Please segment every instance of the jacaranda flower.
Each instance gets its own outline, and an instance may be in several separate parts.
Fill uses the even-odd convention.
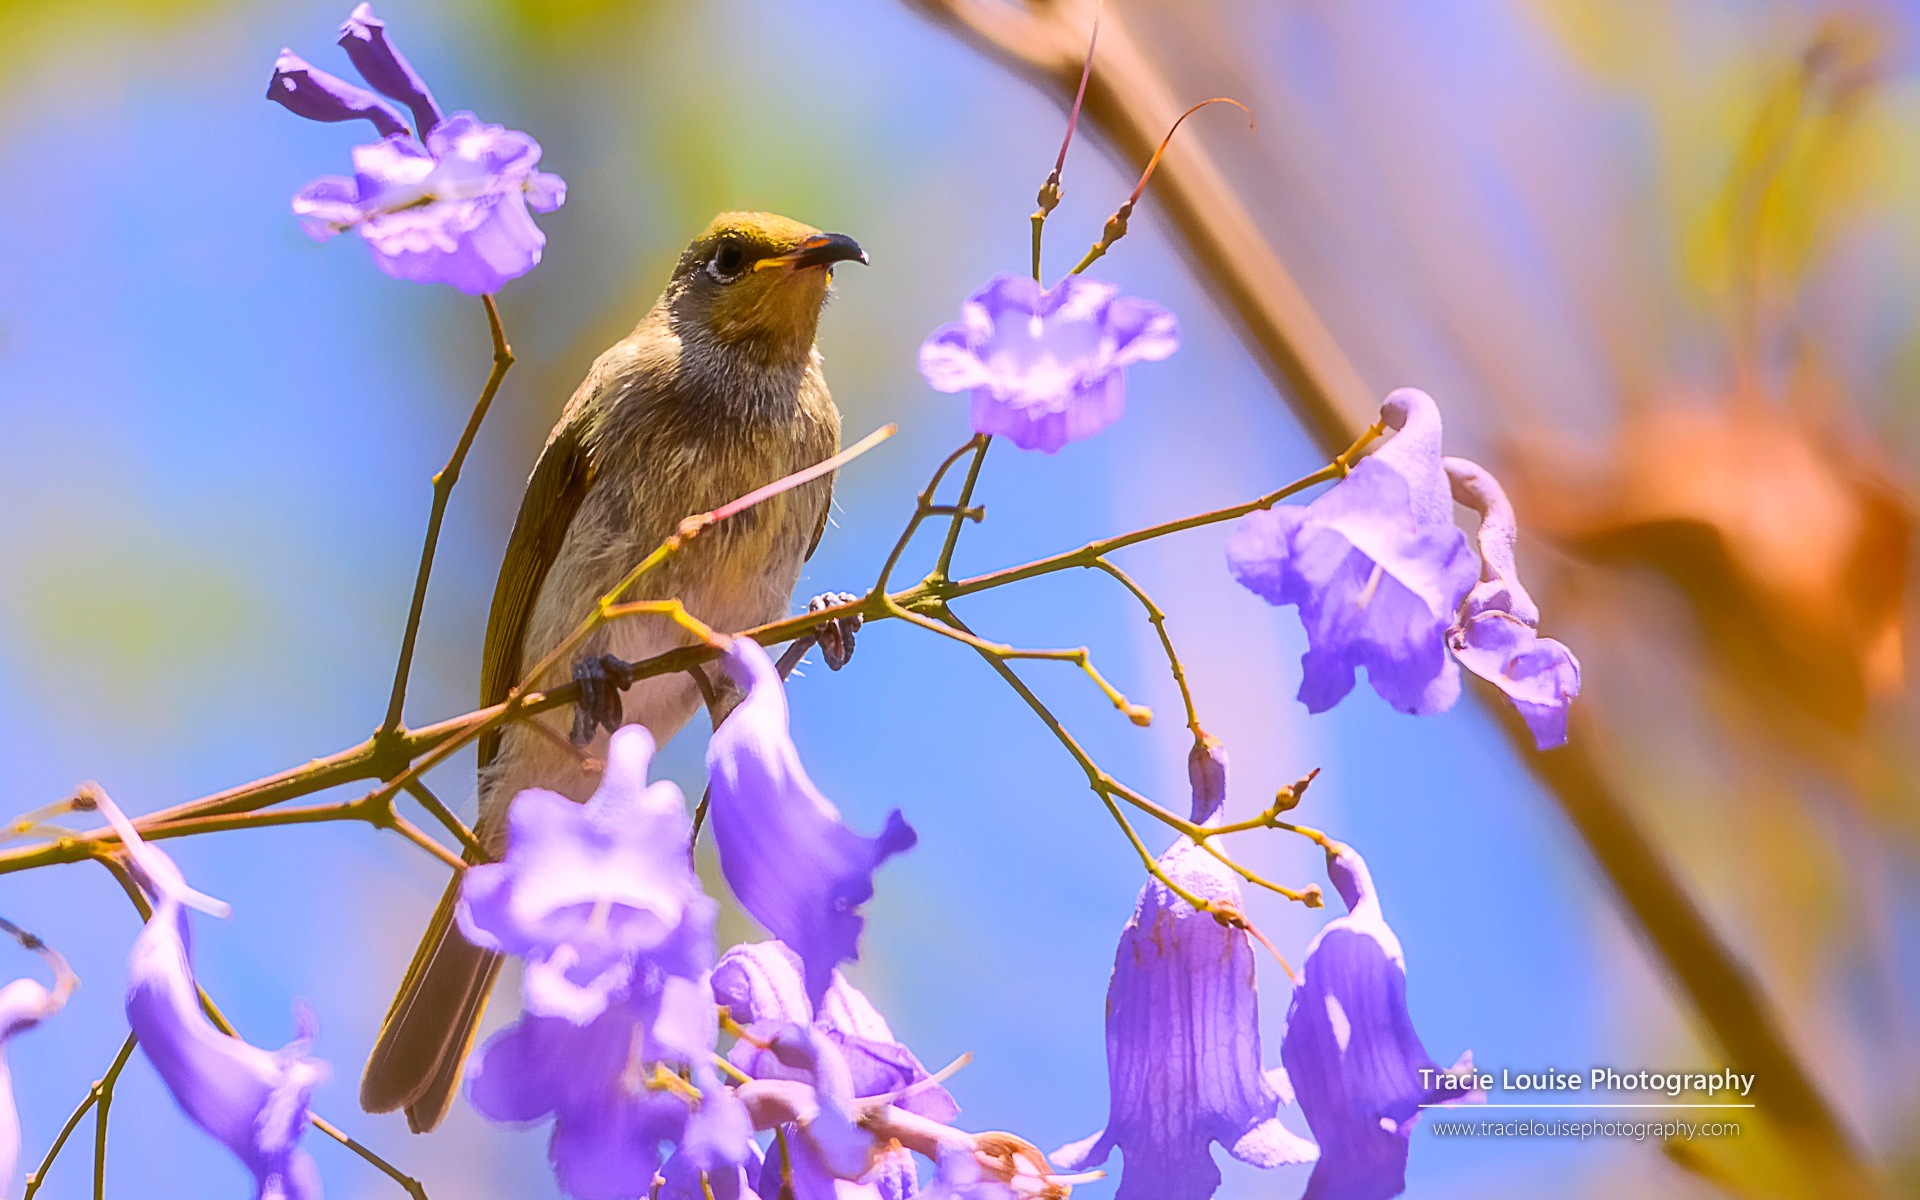
[[[665,1142],[691,1149],[690,1165],[724,1179],[752,1157],[750,1129],[710,1063],[719,1029],[709,983],[716,904],[702,892],[690,862],[691,825],[680,790],[670,782],[646,783],[654,745],[648,730],[633,724],[613,733],[600,786],[584,805],[536,788],[518,794],[510,807],[506,854],[502,862],[469,867],[456,915],[463,933],[478,946],[526,958],[522,1019],[490,1039],[475,1058],[469,1086],[469,1101],[490,1120],[521,1124],[553,1119],[550,1155],[563,1190],[582,1200],[623,1200],[648,1194]]]
[[[585,1024],[529,1014],[488,1040],[471,1063],[468,1095],[475,1109],[491,1120],[520,1126],[553,1120],[549,1154],[562,1190],[579,1200],[631,1200],[646,1196],[661,1162],[662,1143],[700,1144],[705,1169],[724,1176],[723,1161],[739,1164],[751,1159],[749,1131],[738,1119],[730,1097],[710,1063],[717,1033],[714,1008],[704,978],[693,982],[651,970],[641,973],[600,1015]]]
[[[711,977],[716,1001],[749,1033],[733,1047],[729,1058],[739,1069],[757,1079],[812,1082],[812,1067],[786,1063],[771,1043],[782,1031],[805,1025],[834,1046],[846,1068],[853,1096],[862,1099],[894,1095],[896,1107],[934,1122],[951,1122],[960,1112],[948,1091],[936,1084],[924,1083],[929,1074],[909,1049],[895,1040],[889,1025],[868,999],[836,970],[818,1014],[807,998],[799,957],[779,940],[734,946],[722,956]],[[796,1197],[806,1197],[810,1189],[832,1200],[905,1200],[917,1193],[917,1176],[910,1152],[894,1149],[881,1154],[877,1163],[857,1181],[834,1178],[816,1154],[805,1154],[796,1168],[790,1160],[787,1171],[796,1174]],[[761,1177],[761,1195],[776,1196],[781,1166],[771,1155]],[[788,1141],[801,1135],[793,1129]]]
[[[732,1200],[751,1195],[761,1164],[761,1150],[752,1137],[752,1124],[746,1108],[732,1089],[721,1086],[714,1076],[705,1088],[697,1111],[690,1117],[674,1154],[661,1169],[662,1187],[649,1200]]]
[[[1482,515],[1478,538],[1482,562],[1480,581],[1464,600],[1458,623],[1448,632],[1448,643],[1458,661],[1505,692],[1523,717],[1539,748],[1545,750],[1567,742],[1567,710],[1581,688],[1579,661],[1562,642],[1537,636],[1538,608],[1519,580],[1514,555],[1518,526],[1511,504],[1497,480],[1481,466],[1463,458],[1444,459],[1455,499]]]
[[[721,958],[711,976],[715,1001],[761,1042],[788,1025],[810,1026],[835,1043],[848,1067],[856,1097],[867,1098],[914,1089],[894,1102],[903,1109],[939,1122],[951,1122],[960,1111],[950,1094],[937,1084],[914,1087],[930,1075],[910,1049],[896,1041],[889,1025],[868,999],[836,970],[818,1012],[807,998],[799,957],[783,943],[773,940],[733,946]],[[783,1065],[773,1052],[743,1038],[729,1052],[733,1065],[754,1078],[802,1078],[801,1073]]]
[[[310,1011],[295,1009],[296,1040],[275,1053],[260,1049],[218,1030],[203,1011],[189,953],[188,907],[224,918],[229,906],[191,889],[170,857],[148,844],[108,797],[96,796],[98,805],[126,846],[133,874],[152,905],[152,914],[132,946],[128,962],[127,1017],[142,1051],[187,1117],[234,1153],[256,1178],[256,1200],[316,1200],[322,1194],[315,1164],[298,1143],[308,1124],[309,1094],[331,1074],[326,1064],[306,1055],[317,1030]]]
[[[1405,387],[1389,394],[1381,410],[1383,422],[1397,431],[1380,449],[1357,463],[1345,479],[1306,506],[1284,505],[1244,517],[1227,544],[1230,570],[1240,582],[1274,605],[1296,604],[1309,641],[1298,698],[1314,713],[1329,709],[1352,690],[1356,668],[1365,666],[1369,683],[1382,698],[1399,711],[1428,716],[1451,707],[1461,690],[1458,669],[1448,655],[1445,635],[1476,578],[1476,566],[1464,532],[1453,522],[1453,502],[1441,458],[1441,421],[1436,405],[1424,392]]]
[[[524,990],[527,1012],[584,1023],[598,1016],[649,963],[663,973],[689,980],[701,978],[712,963],[716,903],[705,895],[690,863],[691,824],[680,789],[670,781],[646,782],[655,743],[645,727],[629,724],[609,740],[604,772],[593,796],[583,805],[541,788],[520,792],[509,809],[506,853],[502,861],[468,868],[455,914],[462,933],[477,946],[527,959]]]
[[[1249,935],[1193,908],[1156,879],[1143,887],[1133,917],[1121,934],[1108,992],[1106,1034],[1111,1109],[1105,1129],[1052,1155],[1055,1163],[1067,1171],[1099,1166],[1117,1146],[1125,1160],[1116,1200],[1207,1200],[1222,1180],[1209,1148],[1216,1141],[1239,1160],[1264,1168],[1314,1160],[1314,1145],[1288,1130],[1277,1118],[1288,1091],[1282,1073],[1262,1071],[1254,954]],[[1183,840],[1159,860],[1167,874],[1193,895],[1237,909],[1241,898],[1237,879],[1226,866],[1203,849]]]
[[[721,662],[746,695],[710,738],[707,755],[711,822],[722,870],[735,896],[750,914],[801,957],[808,1000],[818,1009],[839,963],[855,959],[864,920],[857,909],[873,895],[872,873],[885,860],[914,846],[917,836],[895,809],[877,838],[856,836],[807,776],[789,732],[789,714],[782,680],[765,650],[750,638],[735,638]]]
[[[1328,857],[1330,880],[1350,909],[1347,915],[1327,923],[1309,946],[1289,1012],[1281,1056],[1321,1154],[1302,1200],[1385,1200],[1403,1191],[1411,1131],[1423,1104],[1485,1098],[1422,1083],[1421,1070],[1439,1071],[1415,1033],[1407,1006],[1405,965],[1399,941],[1384,920],[1365,862],[1349,847],[1337,843]],[[1471,1058],[1467,1055],[1453,1070],[1470,1070]]]
[[[782,1150],[766,1157],[755,1191],[766,1200],[788,1194],[795,1200],[898,1200],[882,1196],[878,1184],[866,1178],[884,1165],[879,1160],[884,1149],[872,1134],[857,1124],[853,1076],[834,1040],[812,1026],[790,1025],[772,1034],[768,1050],[788,1071],[788,1078],[758,1079],[741,1085],[738,1093],[759,1127],[780,1127]],[[898,1184],[893,1170],[884,1172]]]
[[[50,989],[33,978],[20,978],[0,988],[0,1193],[8,1192],[18,1161],[21,1135],[6,1050],[12,1039],[62,1010],[79,981],[62,956],[37,938],[0,918],[0,926],[17,937],[25,947],[39,951],[53,970],[54,986]]]
[[[1116,286],[1071,274],[1048,291],[1026,276],[998,275],[967,299],[960,322],[938,328],[921,347],[919,361],[921,373],[937,391],[972,393],[971,422],[976,433],[1006,436],[1022,449],[1051,452],[1099,433],[1122,416],[1125,394],[1124,368],[1135,362],[1164,360],[1179,347],[1178,324],[1172,313],[1149,301],[1120,295]]]
[[[539,264],[545,238],[528,211],[551,212],[565,201],[565,184],[558,176],[536,170],[542,149],[529,135],[486,123],[464,110],[444,118],[425,84],[387,38],[384,25],[363,2],[343,25],[340,42],[368,84],[411,109],[415,123],[410,133],[396,108],[282,50],[267,95],[298,115],[320,121],[370,120],[382,139],[353,149],[354,177],[321,176],[294,195],[293,210],[310,236],[322,241],[353,228],[370,244],[376,264],[391,277],[425,283],[446,283],[474,296],[494,292]]]

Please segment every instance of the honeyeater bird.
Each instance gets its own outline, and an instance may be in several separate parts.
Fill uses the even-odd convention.
[[[831,456],[839,447],[840,419],[823,376],[815,335],[835,263],[867,258],[855,241],[767,213],[726,213],[716,217],[680,258],[664,291],[631,334],[601,354],[570,399],[532,471],[499,574],[484,643],[481,706],[500,703],[517,681],[590,614],[598,599],[675,530],[680,521]],[[560,713],[545,713],[546,730],[513,723],[480,739],[478,839],[492,858],[503,852],[508,805],[519,790],[541,786],[584,802],[599,781],[592,765],[603,756],[608,727],[638,721],[663,745],[700,708],[698,683],[681,673],[635,681],[620,700],[601,674],[606,659],[636,661],[691,642],[685,631],[664,617],[642,615],[611,623],[536,687],[554,687],[571,673],[586,685],[573,733],[594,739],[574,749]],[[414,1131],[433,1129],[447,1112],[501,960],[462,938],[453,919],[460,879],[457,875],[442,898],[388,1013],[363,1075],[361,1102],[371,1112],[405,1108]],[[827,477],[783,493],[712,528],[639,583],[626,599],[679,598],[693,615],[717,630],[738,631],[786,616],[801,565],[817,546],[827,521],[833,481]]]

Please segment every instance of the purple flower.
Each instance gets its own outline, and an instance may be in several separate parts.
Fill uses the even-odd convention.
[[[63,957],[38,939],[0,918],[0,926],[17,936],[24,946],[39,951],[52,969],[55,981],[52,990],[33,978],[20,978],[0,988],[0,1193],[6,1193],[12,1181],[20,1147],[20,1130],[6,1050],[12,1038],[62,1010],[79,981]]]
[[[553,211],[565,201],[565,184],[558,176],[536,170],[542,149],[529,135],[485,123],[468,111],[444,117],[423,81],[387,39],[384,25],[361,3],[344,24],[340,43],[368,83],[411,109],[416,122],[410,134],[397,109],[368,92],[317,69],[286,49],[277,61],[268,96],[297,114],[318,121],[371,120],[383,140],[353,149],[354,177],[323,176],[296,193],[292,208],[311,237],[323,241],[349,229],[356,229],[372,248],[376,264],[392,277],[426,283],[446,283],[474,295],[494,292],[538,265],[545,239],[529,213]]]
[[[1047,291],[1030,278],[998,275],[965,301],[960,322],[941,327],[923,343],[919,358],[920,371],[937,391],[972,393],[971,424],[977,433],[1008,436],[1021,449],[1055,452],[1068,443],[1092,437],[1121,417],[1124,406],[1124,367],[1136,362],[1164,360],[1179,347],[1177,319],[1167,310],[1146,300],[1120,296],[1116,286],[1071,274]]]
[[[711,984],[716,1002],[727,1009],[730,1017],[763,1042],[787,1026],[809,1026],[833,1042],[849,1069],[854,1095],[863,1099],[910,1090],[894,1102],[902,1109],[939,1122],[951,1122],[960,1111],[950,1094],[937,1084],[919,1085],[930,1076],[913,1052],[896,1040],[887,1022],[864,995],[836,969],[818,1013],[807,997],[799,958],[786,944],[773,940],[730,947],[713,970]],[[783,1064],[775,1053],[743,1038],[730,1050],[730,1061],[744,1073],[759,1079],[803,1079],[806,1073]]]
[[[610,738],[604,773],[594,794],[584,805],[540,788],[519,793],[510,807],[505,859],[468,869],[455,915],[462,933],[477,946],[527,959],[524,988],[527,1011],[583,1024],[599,1016],[647,965],[682,979],[700,979],[712,962],[716,903],[704,894],[690,864],[691,825],[680,788],[670,782],[646,783],[655,743],[645,727],[630,724]]]
[[[1053,1160],[1067,1171],[1103,1164],[1117,1146],[1126,1160],[1116,1200],[1205,1200],[1222,1182],[1209,1145],[1217,1141],[1239,1160],[1262,1167],[1308,1162],[1315,1157],[1314,1145],[1285,1128],[1276,1115],[1289,1098],[1284,1073],[1262,1071],[1254,954],[1249,935],[1196,910],[1156,880],[1142,889],[1134,916],[1121,935],[1107,1001],[1107,1052],[1111,1103],[1106,1129],[1056,1152]],[[1234,875],[1207,851],[1182,840],[1159,861],[1166,873],[1192,894],[1238,908],[1241,891]]]
[[[1556,640],[1537,637],[1538,608],[1520,581],[1513,556],[1518,526],[1511,504],[1497,480],[1481,466],[1464,459],[1449,457],[1444,460],[1455,500],[1482,515],[1478,538],[1482,561],[1481,579],[1465,599],[1458,623],[1448,632],[1448,645],[1466,668],[1499,687],[1514,703],[1542,751],[1566,743],[1567,711],[1581,687],[1580,664],[1569,648]]]
[[[1423,1084],[1421,1070],[1438,1071],[1414,1031],[1406,1001],[1406,973],[1400,943],[1385,922],[1365,862],[1349,847],[1336,843],[1328,858],[1330,879],[1350,909],[1348,915],[1327,923],[1309,946],[1290,1009],[1282,1045],[1282,1058],[1321,1154],[1302,1200],[1385,1200],[1402,1192],[1411,1131],[1423,1104],[1484,1098]],[[1453,1070],[1471,1069],[1468,1055]]]
[[[790,1024],[771,1036],[769,1054],[788,1070],[784,1078],[757,1079],[740,1087],[739,1094],[759,1127],[781,1127],[784,1148],[766,1156],[755,1190],[763,1200],[774,1200],[789,1188],[792,1200],[895,1200],[913,1194],[911,1187],[902,1193],[898,1161],[887,1162],[874,1135],[858,1125],[853,1073],[834,1040],[815,1027]],[[906,1176],[913,1178],[910,1162]]]
[[[306,1055],[316,1032],[311,1012],[296,1007],[296,1040],[275,1053],[260,1049],[216,1029],[203,1010],[190,959],[187,908],[225,917],[229,906],[191,889],[170,857],[148,844],[109,798],[96,796],[97,804],[125,844],[134,876],[152,904],[152,914],[129,952],[126,1012],[141,1049],[188,1118],[234,1153],[255,1177],[258,1200],[317,1200],[321,1193],[317,1169],[298,1142],[307,1125],[310,1093],[330,1076],[327,1064]]]
[[[661,1169],[662,1187],[650,1200],[733,1200],[753,1194],[753,1180],[759,1175],[762,1153],[752,1138],[752,1125],[747,1109],[732,1090],[714,1085],[704,1094],[698,1111],[689,1120],[676,1151]]]
[[[855,835],[807,776],[789,733],[788,707],[781,679],[764,649],[750,638],[735,638],[722,661],[730,677],[745,690],[745,697],[712,736],[707,753],[713,831],[725,880],[746,910],[801,957],[808,1000],[819,1009],[838,963],[855,959],[864,919],[856,910],[873,895],[872,873],[883,861],[914,846],[917,837],[896,809],[877,838]]]
[[[1460,694],[1459,670],[1447,654],[1446,633],[1476,577],[1474,558],[1464,533],[1452,522],[1452,500],[1441,458],[1441,424],[1437,407],[1425,393],[1405,387],[1390,394],[1382,408],[1382,421],[1398,431],[1381,449],[1357,463],[1345,479],[1306,506],[1285,505],[1246,516],[1232,535],[1227,550],[1230,569],[1240,582],[1274,605],[1297,604],[1308,638],[1299,697],[1311,713],[1325,711],[1346,696],[1354,685],[1356,668],[1365,666],[1373,690],[1399,711],[1427,716],[1448,709]]]
[[[677,1171],[707,1172],[721,1189],[752,1158],[750,1126],[710,1063],[719,1028],[708,979],[717,905],[702,892],[690,862],[691,826],[679,788],[669,782],[646,783],[654,742],[643,726],[620,728],[610,740],[603,780],[585,805],[537,788],[519,793],[510,808],[505,859],[469,868],[456,912],[461,931],[477,945],[526,958],[523,1017],[483,1045],[473,1065],[468,1099],[484,1116],[522,1125],[552,1119],[551,1158],[563,1190],[582,1200],[619,1200],[647,1194],[665,1142],[678,1143],[689,1158]]]
[[[583,1025],[564,1018],[528,1014],[487,1041],[470,1065],[469,1100],[489,1120],[521,1126],[553,1120],[549,1154],[562,1190],[579,1200],[630,1200],[645,1196],[661,1163],[661,1143],[697,1145],[706,1169],[723,1175],[722,1161],[745,1162],[750,1156],[748,1130],[737,1119],[733,1099],[708,1062],[717,1034],[714,1009],[704,981],[689,981],[649,971],[597,1016]],[[682,1071],[692,1077],[692,1090],[681,1080]]]

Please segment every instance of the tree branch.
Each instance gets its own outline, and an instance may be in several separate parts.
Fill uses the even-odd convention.
[[[1701,1022],[1738,1067],[1767,1080],[1770,1104],[1810,1177],[1832,1180],[1837,1194],[1874,1195],[1881,1189],[1840,1120],[1793,1050],[1756,977],[1712,927],[1667,856],[1599,766],[1594,750],[1606,735],[1587,714],[1568,746],[1542,754],[1503,702],[1492,701],[1517,752],[1557,801]],[[1195,139],[1170,148],[1160,168],[1155,194],[1205,291],[1225,302],[1284,397],[1319,445],[1328,452],[1351,441],[1374,407],[1372,393],[1313,310],[1205,148]],[[1070,0],[1023,4],[1007,0],[904,0],[909,6],[1024,75],[1044,92],[1066,102],[1076,84],[1091,5]],[[1142,163],[1182,108],[1118,15],[1103,17],[1099,59],[1085,103],[1085,114],[1125,163]]]

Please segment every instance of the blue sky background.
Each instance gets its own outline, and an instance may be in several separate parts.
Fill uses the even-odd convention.
[[[286,199],[311,176],[343,170],[354,129],[306,124],[261,98],[281,44],[337,71],[338,3],[229,4],[39,28],[14,54],[0,99],[0,148],[13,168],[0,210],[0,808],[25,811],[95,778],[131,812],[160,808],[355,743],[381,716],[429,490],[488,366],[478,302],[385,279],[352,238],[319,247],[296,229]],[[767,207],[860,238],[874,265],[843,271],[820,339],[851,438],[890,420],[901,434],[842,475],[836,519],[798,595],[866,585],[934,463],[967,435],[963,400],[932,394],[913,370],[917,343],[991,273],[1024,266],[1032,195],[1056,148],[1061,116],[1051,104],[891,3],[830,0],[797,19],[777,0],[724,0],[671,13],[595,13],[539,37],[500,10],[397,0],[380,10],[444,103],[534,133],[572,192],[548,218],[549,260],[502,301],[520,364],[509,378],[450,509],[408,714],[419,723],[470,708],[492,575],[534,450],[592,355],[639,317],[684,241],[719,207]],[[924,1061],[976,1056],[952,1085],[970,1127],[1007,1129],[1053,1148],[1104,1121],[1103,988],[1141,873],[1071,761],[990,672],[960,648],[890,623],[865,632],[851,670],[812,669],[792,686],[796,738],[816,779],[861,830],[902,807],[922,841],[881,873],[858,979]],[[1300,628],[1230,581],[1220,527],[1128,551],[1122,561],[1168,608],[1210,726],[1231,748],[1233,804],[1243,814],[1310,767],[1324,768],[1302,816],[1363,850],[1407,953],[1414,1019],[1435,1058],[1528,1069],[1702,1063],[1566,827],[1473,704],[1424,722],[1393,715],[1366,690],[1312,720],[1295,701]],[[542,1131],[502,1132],[463,1109],[432,1139],[356,1109],[357,1072],[445,870],[398,839],[359,827],[304,827],[168,843],[194,885],[235,905],[231,922],[195,918],[202,983],[256,1044],[285,1042],[296,997],[316,1008],[333,1076],[314,1106],[448,1198],[552,1195]],[[1133,371],[1126,420],[1053,458],[996,446],[980,486],[990,519],[966,534],[959,569],[983,570],[1265,491],[1316,466],[1310,446],[1162,235],[1150,199],[1104,276],[1179,312],[1186,342],[1174,360]],[[1027,645],[1088,643],[1117,685],[1161,714],[1152,730],[1134,730],[1067,667],[1024,671],[1110,770],[1178,806],[1187,744],[1151,630],[1108,580],[1054,578],[972,602],[961,611],[984,634]],[[0,879],[0,911],[65,950],[85,982],[69,1009],[11,1052],[29,1166],[121,1040],[122,961],[137,920],[105,872],[77,865]],[[1443,1140],[1415,1134],[1410,1196],[1693,1195],[1649,1144]],[[178,1115],[137,1057],[113,1106],[109,1191],[159,1200],[245,1194],[244,1173]],[[1050,272],[1065,269],[1129,185],[1090,144],[1079,145],[1049,235]],[[392,1197],[393,1186],[323,1138],[308,1138],[331,1197]],[[1277,835],[1243,844],[1246,859],[1286,881],[1322,880],[1317,853]],[[1251,912],[1282,949],[1297,954],[1324,918],[1254,895]],[[1296,1194],[1305,1171],[1262,1175],[1222,1157],[1228,1199]],[[665,752],[660,768],[697,795],[702,739],[696,727]],[[90,1137],[71,1147],[42,1196],[85,1195]],[[1273,1064],[1288,989],[1269,961],[1261,981]],[[470,757],[433,781],[471,810]],[[1912,958],[1910,880],[1900,934]]]

